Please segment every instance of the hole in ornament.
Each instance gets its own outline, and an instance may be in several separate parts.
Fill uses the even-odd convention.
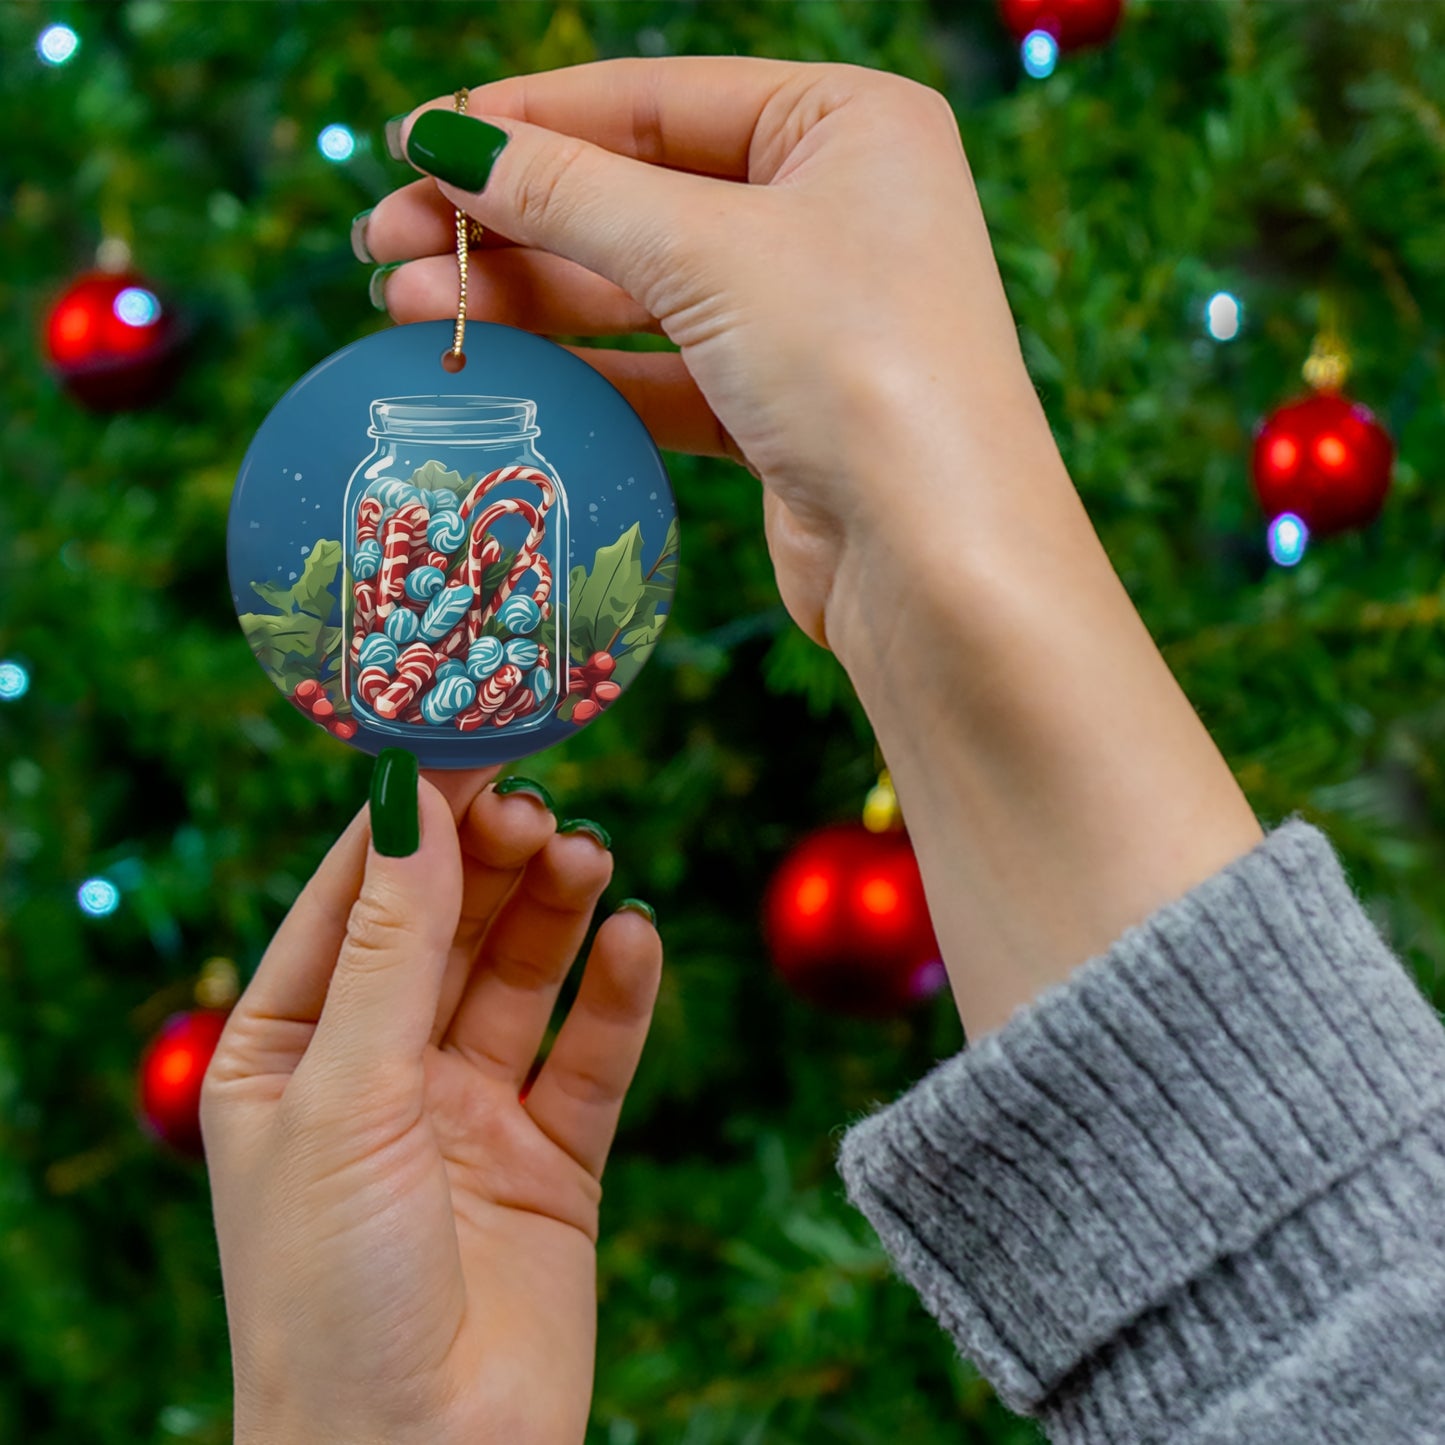
[[[464,353],[459,354],[447,349],[441,356],[441,365],[448,373],[455,374],[460,372],[466,365],[466,357]]]

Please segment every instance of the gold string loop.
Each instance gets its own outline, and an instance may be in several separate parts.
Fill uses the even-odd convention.
[[[443,365],[448,371],[458,372],[466,365],[463,346],[467,313],[468,265],[469,245],[480,244],[484,231],[480,224],[458,208],[455,213],[457,259],[459,279],[459,300],[452,348],[443,357]],[[459,113],[466,114],[470,92],[463,87],[454,93],[454,108]]]

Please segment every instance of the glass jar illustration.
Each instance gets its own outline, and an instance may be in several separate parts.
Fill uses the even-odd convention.
[[[568,506],[561,480],[536,448],[535,401],[491,396],[414,396],[373,400],[369,433],[376,445],[351,476],[344,499],[343,688],[355,716],[373,730],[400,738],[478,729],[523,733],[544,725],[565,695],[568,672]]]

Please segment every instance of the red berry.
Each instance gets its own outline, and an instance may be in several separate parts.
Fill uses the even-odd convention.
[[[611,653],[604,651],[598,651],[593,654],[585,665],[584,671],[588,673],[593,681],[610,677],[614,669],[616,660]]]
[[[600,706],[605,706],[613,702],[621,695],[621,688],[617,683],[609,681],[600,681],[593,687],[593,696]]]
[[[322,719],[333,717],[335,710],[333,703],[327,697],[323,696],[316,700],[312,706],[312,713],[315,718]]]
[[[304,703],[320,694],[322,690],[318,682],[313,679],[306,679],[297,686],[293,695],[296,700]]]
[[[354,737],[357,731],[357,724],[352,720],[333,719],[328,725],[328,730],[336,737],[343,740],[349,740]]]
[[[570,667],[568,681],[568,694],[580,692],[585,692],[589,690],[589,681],[583,670],[577,667]]]
[[[572,714],[572,722],[581,725],[591,720],[599,714],[600,709],[597,703],[590,699],[584,699],[576,705]]]

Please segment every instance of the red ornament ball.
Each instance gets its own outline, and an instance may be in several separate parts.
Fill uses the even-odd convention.
[[[1334,392],[1319,392],[1279,407],[1259,426],[1253,447],[1252,470],[1254,489],[1264,511],[1270,519],[1289,511],[1302,518],[1312,535],[1327,535],[1366,526],[1378,516],[1388,492],[1395,449],[1390,437],[1369,409]]]
[[[229,1014],[228,1010],[202,1009],[173,1015],[167,1019],[144,1053],[139,1066],[139,1117],[147,1130],[179,1152],[199,1158],[204,1156],[199,1116],[201,1086]]]
[[[832,1011],[857,1016],[898,1014],[939,992],[947,980],[929,915],[916,859],[905,831],[874,833],[855,822],[828,826],[806,837],[785,859],[771,881],[764,902],[764,932],[776,970],[795,993]]]
[[[179,329],[176,319],[148,282],[134,273],[98,271],[81,276],[60,296],[48,315],[45,330],[45,349],[49,362],[74,397],[95,410],[108,411],[139,407],[156,400],[173,379],[179,348]]]
[[[1034,31],[1042,30],[1052,35],[1063,52],[1106,42],[1116,30],[1122,13],[1124,0],[999,0],[1000,16],[1014,38],[1021,43]]]

